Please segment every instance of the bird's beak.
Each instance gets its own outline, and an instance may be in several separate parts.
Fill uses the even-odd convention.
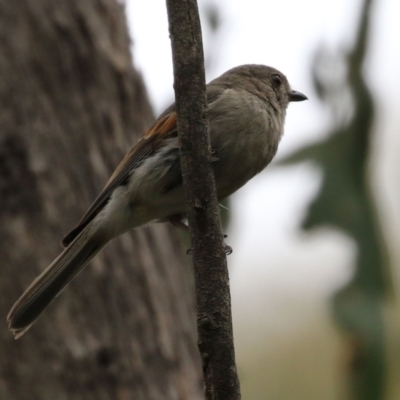
[[[301,101],[308,100],[307,96],[306,96],[300,92],[293,90],[292,89],[289,93],[289,101],[292,102],[297,102]]]

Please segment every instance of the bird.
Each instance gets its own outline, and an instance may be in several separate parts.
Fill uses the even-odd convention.
[[[63,251],[30,285],[12,307],[7,317],[9,328],[17,339],[26,332],[51,302],[110,240],[130,230],[151,222],[170,222],[177,226],[184,227],[185,201],[180,163],[180,145],[177,130],[177,117],[174,103],[162,113],[121,161],[101,192],[76,226],[62,240]],[[211,148],[217,155],[213,165],[218,201],[228,197],[265,168],[275,156],[283,133],[288,103],[308,100],[304,94],[292,89],[285,75],[276,69],[265,65],[248,64],[232,68],[206,85]]]

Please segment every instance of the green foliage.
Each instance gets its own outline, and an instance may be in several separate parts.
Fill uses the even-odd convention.
[[[313,75],[315,89],[321,101],[329,106],[333,124],[324,140],[304,148],[282,161],[282,164],[293,164],[310,160],[323,170],[323,182],[319,193],[310,206],[302,227],[307,230],[322,226],[330,226],[341,230],[355,240],[358,250],[355,274],[351,282],[336,295],[333,304],[336,321],[352,337],[351,360],[349,367],[349,377],[354,399],[383,400],[385,367],[384,348],[384,328],[382,312],[382,302],[389,289],[389,266],[387,252],[378,222],[378,218],[369,180],[369,156],[373,130],[375,109],[373,98],[364,78],[362,69],[367,49],[371,6],[372,0],[364,0],[360,22],[354,48],[348,53],[343,52],[335,57],[330,57],[322,49],[318,51],[315,58]]]

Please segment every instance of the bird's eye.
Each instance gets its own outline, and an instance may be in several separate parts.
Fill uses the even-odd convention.
[[[272,82],[273,82],[275,86],[279,87],[282,83],[282,79],[279,74],[275,74],[273,75],[272,76]]]

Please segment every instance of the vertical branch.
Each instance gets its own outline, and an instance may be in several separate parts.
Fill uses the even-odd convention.
[[[177,119],[179,136],[181,145],[181,162],[192,248],[196,285],[198,320],[199,348],[202,357],[206,396],[207,400],[214,399],[224,399],[235,400],[240,398],[239,383],[236,371],[234,352],[229,284],[229,279],[212,165],[207,112],[202,41],[200,22],[196,0],[167,0],[168,15],[173,57]]]

